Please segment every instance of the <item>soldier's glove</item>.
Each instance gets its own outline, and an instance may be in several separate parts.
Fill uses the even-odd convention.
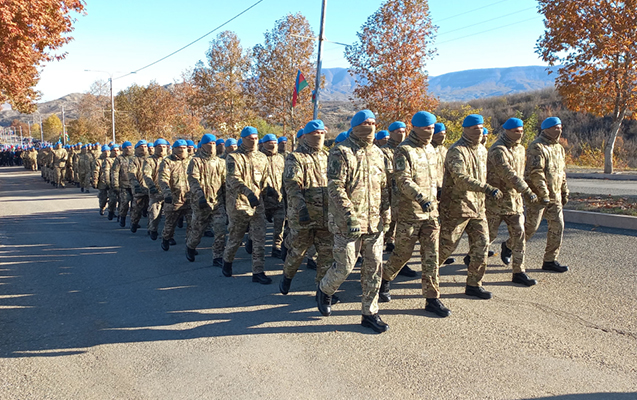
[[[536,194],[529,188],[524,192],[524,196],[527,200],[528,202],[532,203],[536,203],[538,202],[538,198]]]
[[[149,190],[150,194],[158,194],[158,191],[156,187],[151,187]]]
[[[260,204],[258,199],[256,195],[255,194],[251,192],[247,197],[250,205],[253,208],[255,208]]]
[[[309,213],[307,207],[304,207],[299,210],[299,224],[302,225],[306,225],[310,223],[311,221]]]
[[[208,204],[207,200],[205,196],[201,196],[198,202],[198,205],[201,210],[202,209],[206,208],[208,205]]]
[[[550,200],[547,196],[546,198],[542,198],[541,202],[542,204],[542,205],[546,206],[550,204]]]
[[[503,195],[503,193],[498,189],[490,185],[486,185],[485,193],[488,195],[489,195],[495,199],[498,200],[502,199]]]
[[[353,237],[360,237],[361,235],[361,227],[359,223],[355,217],[351,216],[347,218],[347,226],[349,230],[349,235]]]
[[[169,195],[164,198],[164,202],[167,204],[172,204],[173,200],[172,196]]]
[[[569,194],[566,194],[566,193],[562,195],[562,204],[563,206],[567,204],[569,200]]]
[[[135,194],[143,194],[143,191],[141,187],[139,186],[135,186],[134,191]]]
[[[423,211],[423,212],[427,213],[431,211],[432,209],[432,205],[431,201],[421,200],[419,203]]]

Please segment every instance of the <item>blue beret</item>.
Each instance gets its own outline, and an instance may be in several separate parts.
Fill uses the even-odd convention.
[[[100,146],[100,143],[98,142],[96,142],[95,145]]]
[[[111,148],[107,145],[103,145],[101,149],[102,152],[106,152],[111,150]]]
[[[283,136],[278,138],[278,143],[285,142],[289,141],[288,140],[287,137]]]
[[[304,129],[301,129],[297,132],[296,137],[298,138],[302,137],[304,134]]]
[[[489,132],[487,128],[483,127],[483,135],[488,135]]]
[[[389,136],[389,132],[385,130],[380,130],[382,131],[377,132],[376,136],[376,140],[381,140]]]
[[[216,145],[223,145],[225,141],[223,140],[225,139],[220,138],[216,140]]]
[[[350,124],[352,128],[360,125],[365,121],[368,119],[374,119],[376,118],[373,112],[369,110],[364,110],[357,112],[352,119]]]
[[[163,145],[170,146],[170,143],[166,140],[162,138],[158,138],[154,143],[155,146]]]
[[[122,144],[122,148],[132,147],[133,146],[131,142],[130,141],[126,141]]]
[[[150,140],[147,144],[148,147],[154,147],[154,143],[151,141]]]
[[[146,145],[148,144],[146,140],[141,140],[137,142],[134,147],[135,149],[139,147],[139,146]]]
[[[81,149],[82,147],[82,149],[86,148],[86,145],[82,145]],[[45,147],[48,148],[50,148],[50,146]]]
[[[76,144],[81,146],[83,143],[81,142],[79,142]]]
[[[187,141],[183,139],[179,139],[174,142],[172,147],[174,148],[179,147],[187,147]]]
[[[276,135],[272,134],[266,134],[262,139],[262,143],[268,142],[271,141],[277,142],[277,138]]]
[[[388,131],[393,131],[402,128],[406,128],[406,124],[400,121],[395,121],[397,122],[393,122],[388,128]]]
[[[111,147],[111,150],[120,148],[120,145],[115,143],[115,145],[114,143]]]
[[[434,130],[434,134],[444,131],[446,131],[446,128],[444,124],[442,123],[436,123],[435,126]]]
[[[435,116],[431,113],[424,111],[419,111],[412,117],[411,122],[412,126],[417,127],[427,127],[435,124],[437,120]]]
[[[244,138],[248,136],[254,135],[258,135],[258,132],[256,128],[251,126],[247,126],[242,129],[241,134],[240,133],[241,138]]]
[[[237,145],[237,140],[233,138],[230,138],[225,141],[225,147],[229,147],[233,145]]]
[[[556,117],[549,117],[543,121],[541,125],[541,129],[547,129],[557,125],[561,125],[562,124],[560,119]]]
[[[194,147],[195,146],[194,141],[190,140],[186,140],[186,142],[187,146],[192,147]]]
[[[258,144],[262,144],[263,142],[263,138],[262,138],[258,140]]]
[[[480,125],[484,123],[484,120],[482,116],[477,114],[471,114],[466,117],[463,122],[462,126],[465,127],[469,127],[477,125]]]
[[[323,121],[319,119],[315,120],[313,120],[308,122],[304,128],[302,133],[306,134],[319,130],[324,130],[325,128]]]
[[[210,134],[204,134],[201,139],[200,144],[205,144],[216,141],[216,137],[214,135]]]
[[[335,142],[335,143],[339,143],[344,141],[345,140],[349,137],[349,132],[342,132],[336,137]]]
[[[237,141],[237,145],[240,146],[242,145],[242,138],[241,138]]]
[[[519,127],[523,127],[524,124],[522,120],[518,118],[509,118],[502,127],[506,130],[509,130],[514,129]]]

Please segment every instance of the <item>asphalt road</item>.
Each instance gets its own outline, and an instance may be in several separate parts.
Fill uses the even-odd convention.
[[[571,179],[573,178],[567,180],[570,192],[575,192],[596,195],[610,195],[633,196],[637,196],[637,181],[619,181],[595,179]]]
[[[197,261],[189,264],[184,255],[184,228],[176,232],[177,245],[165,252],[140,229],[135,235],[98,215],[95,193],[83,194],[77,189],[53,189],[36,175],[17,168],[0,168],[0,399],[510,399],[637,399],[637,262],[635,258],[636,233],[567,224],[561,261],[573,269],[562,275],[539,270],[546,230],[544,225],[527,246],[527,273],[540,281],[536,287],[526,288],[510,284],[511,272],[493,257],[488,268],[484,286],[495,294],[490,301],[469,299],[463,293],[466,270],[460,263],[441,268],[442,300],[454,313],[444,320],[425,313],[419,279],[398,278],[392,287],[393,302],[381,305],[381,314],[392,329],[380,336],[360,326],[360,277],[356,270],[341,288],[342,303],[335,306],[332,317],[321,317],[314,302],[314,272],[302,269],[293,282],[289,296],[279,295],[277,286],[282,268],[281,260],[267,259],[267,274],[274,277],[275,285],[263,286],[251,282],[247,254],[240,248],[233,278],[223,278],[220,269],[211,267],[211,238],[204,238]],[[459,259],[467,249],[464,239],[456,255]],[[421,269],[416,258],[410,263],[414,269]]]

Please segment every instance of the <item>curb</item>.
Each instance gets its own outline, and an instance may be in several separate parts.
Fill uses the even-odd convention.
[[[570,173],[566,172],[567,179],[596,179],[603,180],[626,181],[637,181],[637,175],[631,174],[614,174],[592,173]]]
[[[637,230],[637,217],[631,216],[611,214],[607,214],[595,212],[571,210],[563,209],[563,213],[565,222],[591,225],[611,228],[633,230]]]

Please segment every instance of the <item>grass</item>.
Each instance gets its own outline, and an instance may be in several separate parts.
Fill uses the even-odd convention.
[[[637,216],[637,197],[627,196],[595,195],[576,193],[571,193],[569,202],[565,207],[565,209],[597,212],[622,215]]]

